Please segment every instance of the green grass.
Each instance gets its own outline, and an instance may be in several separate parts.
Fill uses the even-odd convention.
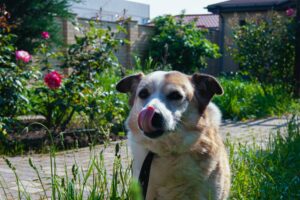
[[[300,130],[299,123],[293,118],[284,129],[275,136],[270,138],[269,143],[262,147],[257,145],[237,144],[227,141],[226,143],[230,157],[230,162],[232,173],[232,183],[230,199],[288,199],[300,199]],[[128,200],[126,199],[141,200],[140,189],[136,181],[131,181],[131,171],[129,166],[122,164],[122,155],[120,152],[120,146],[116,144],[112,180],[109,176],[105,168],[103,151],[96,153],[91,147],[90,156],[90,162],[88,167],[85,171],[79,166],[75,162],[69,175],[66,169],[63,177],[57,175],[55,147],[51,149],[49,158],[51,161],[51,188],[52,199],[73,200],[80,200],[84,199],[95,200],[105,199],[118,200]],[[29,199],[33,198],[25,191],[13,165],[6,159],[8,165],[14,173],[18,184],[20,198]],[[46,187],[41,177],[39,170],[30,159],[28,164],[33,168],[36,173],[36,177],[40,182],[44,191],[41,195],[42,199],[46,194]],[[6,184],[0,181],[0,187]]]
[[[276,86],[266,85],[262,86],[261,84],[248,81],[244,80],[238,76],[230,78],[226,77],[220,77],[220,82],[224,89],[224,96],[219,96],[214,98],[214,101],[219,107],[222,111],[224,118],[238,120],[253,119],[266,117],[273,116],[279,116],[293,112],[296,110],[300,111],[300,104],[299,100],[293,99],[291,93],[287,89],[282,87],[283,86],[275,85]]]
[[[291,199],[300,199],[300,132],[299,123],[295,123],[295,121],[290,121],[284,131],[279,133],[274,137],[272,137],[266,147],[262,148],[254,144],[253,146],[241,145],[234,145],[227,142],[230,152],[230,163],[232,172],[232,178],[231,199],[282,199],[286,200]]]
[[[128,200],[132,199],[137,200],[141,200],[141,191],[137,182],[131,178],[131,172],[130,165],[125,165],[121,163],[125,159],[129,160],[128,155],[121,155],[120,150],[120,144],[116,144],[115,149],[115,157],[113,163],[112,177],[107,171],[104,164],[105,160],[103,150],[98,153],[92,148],[90,148],[90,156],[87,168],[83,168],[75,162],[72,166],[71,173],[65,164],[65,174],[62,176],[57,173],[58,170],[56,160],[56,150],[52,149],[49,156],[51,168],[51,188],[47,187],[49,181],[41,177],[40,168],[36,166],[34,162],[29,158],[29,165],[35,172],[36,176],[36,180],[38,180],[43,192],[40,193],[40,198],[43,199],[47,197],[47,193],[51,192],[50,196],[51,199],[72,200],[81,200],[85,199],[94,200],[108,199],[117,200]],[[18,189],[18,199],[27,199],[29,200],[37,198],[31,197],[30,193],[26,192],[26,186],[23,185],[17,173],[16,168],[7,158],[4,158],[7,164],[15,176]],[[5,181],[0,181],[0,185],[6,199],[10,199],[9,191],[5,191],[6,185]]]

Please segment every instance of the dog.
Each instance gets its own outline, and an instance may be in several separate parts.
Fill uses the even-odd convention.
[[[207,200],[205,199],[220,200],[227,199],[230,188],[230,171],[228,157],[224,144],[218,132],[221,119],[221,114],[217,106],[210,102],[214,95],[223,95],[223,90],[219,82],[212,76],[200,73],[196,73],[190,76],[177,71],[163,72],[165,71],[156,71],[146,75],[141,73],[125,77],[117,83],[116,88],[120,93],[130,93],[129,102],[131,109],[130,113],[125,123],[128,130],[128,143],[133,155],[133,176],[138,179],[145,158],[149,152],[153,152],[154,156],[152,161],[148,186],[145,199],[150,200]]]

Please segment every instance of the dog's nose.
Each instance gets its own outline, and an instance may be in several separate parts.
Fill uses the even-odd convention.
[[[153,106],[149,106],[145,108],[139,113],[138,120],[138,124],[139,128],[143,131],[145,135],[151,138],[155,138],[163,134],[163,118],[162,114],[157,111]]]
[[[152,120],[151,121],[153,127],[157,129],[162,130],[163,128],[163,119],[162,114],[156,111],[153,116]]]

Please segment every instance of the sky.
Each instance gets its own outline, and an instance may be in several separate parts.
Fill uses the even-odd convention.
[[[150,5],[150,17],[151,19],[157,16],[167,14],[171,14],[173,15],[180,14],[182,10],[186,10],[185,14],[203,14],[208,13],[207,9],[203,8],[208,5],[225,1],[227,0],[131,0],[129,1],[144,3]]]

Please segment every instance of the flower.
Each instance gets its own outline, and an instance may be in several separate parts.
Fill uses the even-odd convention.
[[[62,78],[63,78],[61,74],[60,75],[57,71],[53,71],[45,75],[44,80],[45,84],[51,89],[57,89],[61,86]]]
[[[291,8],[290,8],[286,10],[286,15],[290,17],[294,15],[295,14],[295,10]]]
[[[44,33],[43,31],[41,35],[43,39],[49,39],[50,37],[50,36],[49,32],[44,31]]]
[[[31,55],[26,51],[22,50],[18,50],[15,52],[16,58],[16,60],[21,60],[26,63],[28,63],[31,59]]]

